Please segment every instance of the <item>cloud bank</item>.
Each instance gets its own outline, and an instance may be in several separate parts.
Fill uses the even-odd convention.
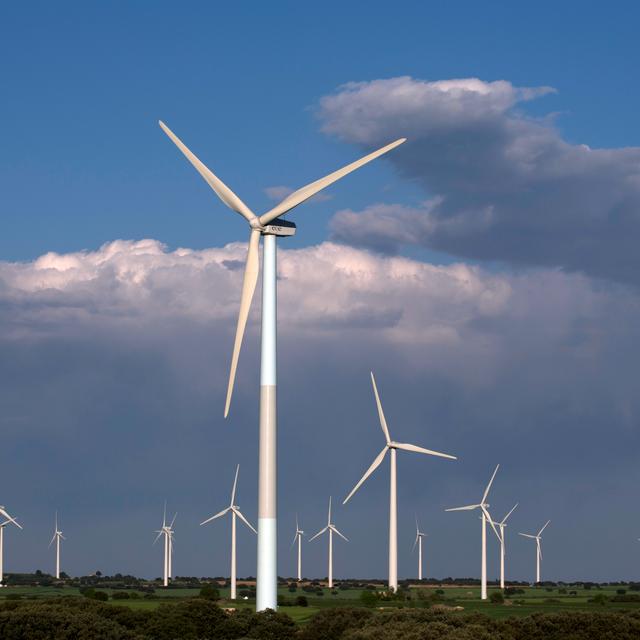
[[[335,215],[332,227],[335,240],[395,252],[401,244],[417,244],[467,258],[503,261],[510,264],[555,267],[635,284],[640,280],[640,255],[635,242],[640,233],[640,148],[597,149],[565,142],[552,119],[527,117],[523,105],[554,91],[548,87],[519,88],[506,81],[485,82],[476,78],[430,82],[404,77],[349,84],[320,100],[319,114],[324,132],[366,147],[375,147],[401,135],[410,140],[388,157],[402,175],[422,186],[430,199],[424,205],[412,208],[399,205],[376,205],[356,214],[346,210]]]

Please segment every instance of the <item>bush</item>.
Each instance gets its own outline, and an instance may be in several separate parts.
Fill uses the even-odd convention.
[[[377,605],[378,599],[376,593],[372,591],[368,590],[363,590],[360,595],[360,601],[363,606],[370,607]]]
[[[128,599],[130,598],[130,594],[128,592],[124,591],[117,591],[112,594],[112,599],[115,600],[121,600]]]
[[[505,599],[501,591],[492,591],[489,597],[489,601],[494,604],[503,604]]]
[[[616,594],[619,595],[623,595],[627,593],[626,589],[620,588],[616,590]]]
[[[220,599],[220,595],[219,590],[212,585],[208,584],[202,587],[199,592],[199,597],[205,599],[205,600],[216,601]]]
[[[591,603],[597,604],[604,605],[608,602],[609,598],[604,594],[600,593],[594,596],[594,597],[587,600]]]
[[[308,600],[306,596],[301,595],[296,597],[295,601],[295,605],[298,606],[303,607],[307,607],[308,605]]]

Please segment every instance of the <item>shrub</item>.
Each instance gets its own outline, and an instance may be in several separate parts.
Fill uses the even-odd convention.
[[[492,591],[489,597],[490,602],[494,604],[503,604],[504,602],[504,597],[501,591]]]
[[[377,604],[378,600],[376,593],[372,591],[368,590],[363,590],[360,594],[360,600],[361,604],[368,607],[372,607]]]
[[[117,591],[112,594],[112,599],[115,600],[121,600],[128,599],[130,598],[130,594],[128,592],[124,591]]]
[[[199,593],[199,597],[205,599],[205,600],[216,601],[220,599],[220,595],[219,590],[210,584],[206,584],[200,589]]]
[[[619,595],[623,595],[627,593],[626,589],[620,588],[616,590],[616,594]]]
[[[301,595],[296,597],[295,602],[296,606],[305,607],[309,606],[308,605],[308,600],[306,596]]]
[[[594,597],[589,599],[589,602],[592,603],[596,604],[605,605],[608,601],[609,599],[605,594],[599,593],[594,596]]]

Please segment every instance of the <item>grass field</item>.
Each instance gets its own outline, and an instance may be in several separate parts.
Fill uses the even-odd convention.
[[[611,598],[617,594],[617,587],[593,588],[589,590],[578,587],[566,587],[567,593],[560,593],[558,588],[525,588],[523,594],[518,594],[504,604],[493,604],[488,601],[481,601],[479,587],[444,587],[444,607],[462,607],[459,613],[480,612],[496,618],[512,616],[525,616],[536,612],[553,613],[564,611],[591,611],[640,610],[640,602],[607,602],[603,604],[588,601],[598,594]],[[308,601],[308,607],[284,606],[279,610],[287,614],[298,623],[303,624],[319,611],[327,608],[361,606],[360,597],[362,590],[354,589],[339,591],[334,596],[326,588],[322,597],[300,591],[291,594],[287,588],[281,588],[278,593],[288,600],[292,600],[298,595],[305,595]],[[153,609],[164,603],[177,602],[181,599],[196,597],[199,589],[156,589],[154,596],[125,600],[108,600],[114,606],[126,606],[134,609],[145,610]],[[18,595],[25,599],[43,599],[81,595],[76,587],[7,587],[0,590],[0,602],[8,597],[14,598]],[[386,608],[429,606],[417,596],[419,591],[428,594],[434,594],[437,587],[416,587],[411,589],[411,600],[403,602],[380,602],[378,606]],[[233,602],[228,600],[228,590],[220,589],[222,599],[219,603],[222,607],[255,608],[254,600],[240,600]],[[490,588],[489,593],[500,590]],[[104,589],[108,594],[113,593],[108,589]]]

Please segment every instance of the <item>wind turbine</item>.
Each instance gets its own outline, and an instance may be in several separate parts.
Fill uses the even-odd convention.
[[[421,582],[423,576],[422,565],[423,564],[422,559],[423,558],[422,545],[423,538],[427,536],[427,534],[420,531],[419,524],[418,525],[417,514],[415,519],[416,527],[416,538],[413,547],[413,551],[418,545],[418,578]]]
[[[454,508],[445,509],[445,511],[461,511],[481,509],[482,531],[481,543],[482,549],[481,572],[481,599],[487,599],[487,578],[486,555],[486,525],[488,521],[498,538],[500,537],[488,510],[489,504],[486,500],[495,477],[500,465],[498,464],[495,469],[493,474],[484,492],[480,503]]]
[[[312,537],[309,541],[310,542],[322,535],[324,533],[328,531],[329,535],[329,544],[328,567],[328,588],[333,589],[333,534],[336,534],[348,542],[348,540],[335,526],[332,522],[331,513],[331,496],[329,499],[329,505],[327,525]]]
[[[328,175],[293,192],[277,205],[259,217],[225,184],[202,163],[161,120],[159,125],[201,175],[224,204],[244,217],[250,227],[250,231],[237,326],[231,362],[224,414],[228,416],[240,350],[252,300],[259,274],[259,238],[264,237],[263,251],[261,353],[259,440],[259,488],[256,610],[277,609],[277,519],[276,458],[277,445],[276,376],[276,348],[277,336],[276,319],[277,237],[294,236],[296,228],[295,224],[280,217],[314,195],[348,174],[403,143],[405,139],[401,138]]]
[[[506,521],[519,504],[517,502],[513,507],[501,521],[497,523],[500,533],[498,537],[500,544],[500,587],[503,591],[505,587],[505,562],[506,550],[505,533]]]
[[[405,444],[396,442],[391,439],[376,385],[374,374],[371,371],[371,378],[381,427],[386,440],[386,444],[362,477],[342,503],[345,504],[366,480],[380,465],[389,451],[390,453],[390,494],[389,517],[389,566],[388,581],[389,587],[393,592],[397,591],[397,494],[396,469],[396,453],[398,449],[456,460],[454,456],[430,450],[411,444]]]
[[[163,520],[161,529],[154,532],[158,534],[155,539],[153,544],[155,544],[162,535],[164,538],[164,549],[163,572],[163,586],[167,588],[172,575],[173,535],[174,537],[173,525],[177,516],[177,512],[174,516],[170,524],[167,524],[166,517],[166,502],[165,502],[163,514]]]
[[[539,531],[536,535],[521,533],[518,534],[529,539],[536,539],[536,584],[541,582],[541,562],[542,558],[541,541],[542,540],[541,535],[545,528],[550,524],[550,520],[545,523],[545,524]]]
[[[223,510],[200,523],[201,526],[206,524],[231,512],[232,520],[231,553],[231,599],[236,600],[236,516],[249,528],[255,533],[259,533],[255,529],[243,515],[235,503],[235,499],[239,468],[239,463],[236,469],[235,477],[231,494],[231,498],[229,506]]]
[[[4,586],[3,581],[4,578],[3,573],[3,554],[4,534],[4,530],[7,525],[11,523],[23,530],[23,528],[14,518],[7,513],[4,506],[0,506],[0,515],[2,518],[6,518],[6,520],[0,524],[0,587]]]
[[[302,555],[301,550],[302,536],[304,535],[304,531],[299,528],[298,518],[296,513],[296,530],[293,541],[291,547],[298,543],[297,558],[297,580],[299,583],[302,579]]]
[[[58,528],[58,515],[56,510],[55,515],[55,523],[54,534],[50,542],[49,547],[55,542],[56,544],[56,573],[55,575],[56,579],[60,579],[60,550],[61,540],[66,540],[62,533]]]

